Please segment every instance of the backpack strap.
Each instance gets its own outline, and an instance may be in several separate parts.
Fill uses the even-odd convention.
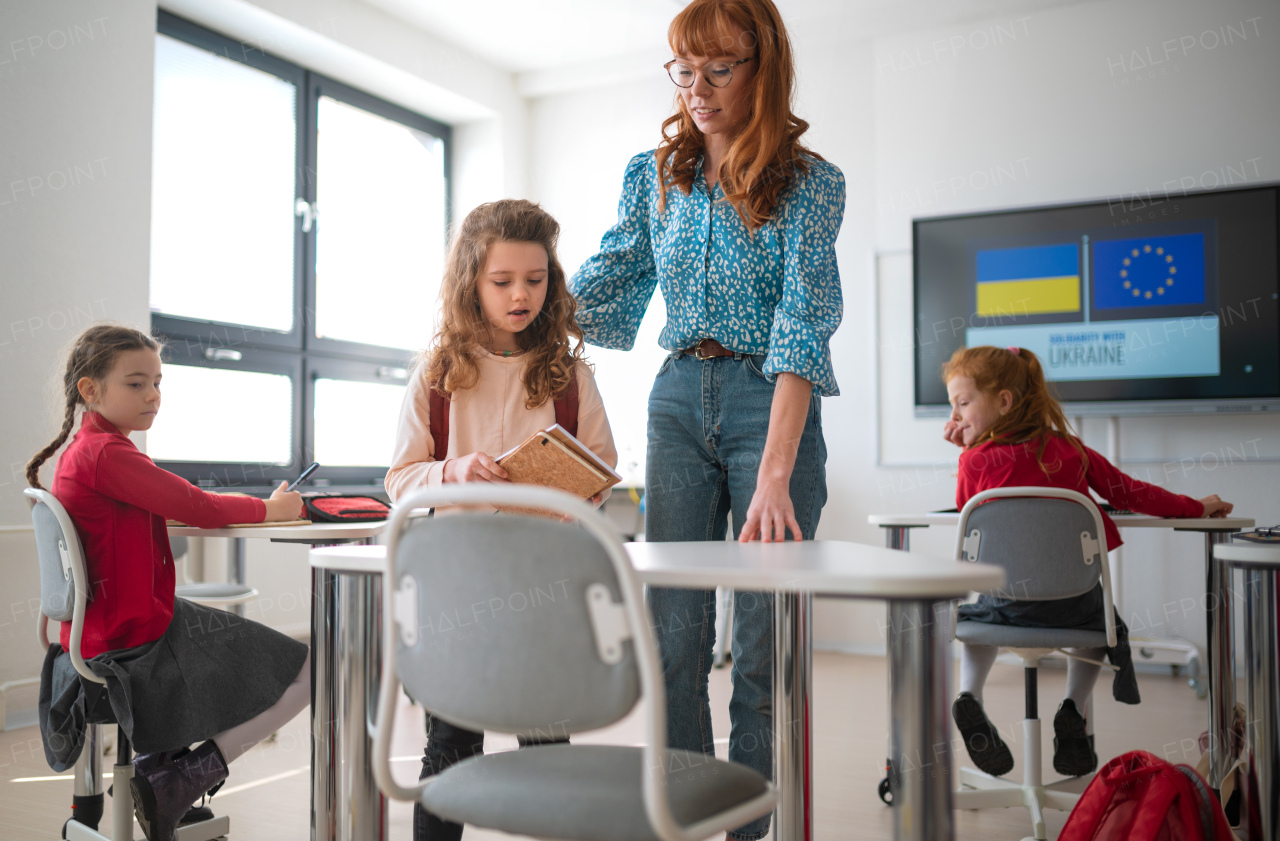
[[[579,390],[575,369],[570,382],[563,395],[554,401],[554,406],[556,422],[570,434],[576,437],[577,433],[579,406]]]
[[[434,449],[434,458],[438,461],[444,461],[447,452],[449,439],[449,424],[450,398],[437,390],[435,383],[431,383],[429,395],[429,420]]]
[[[447,453],[449,440],[449,429],[450,397],[441,393],[437,388],[435,383],[431,383],[429,395],[429,420],[434,449],[434,456],[437,461],[443,461]],[[568,431],[570,435],[577,435],[579,407],[579,389],[575,371],[574,375],[561,397],[554,400],[555,422]]]

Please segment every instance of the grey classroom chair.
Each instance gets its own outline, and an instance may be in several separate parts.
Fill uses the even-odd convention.
[[[1044,487],[1012,487],[987,490],[971,498],[960,513],[956,550],[958,560],[995,564],[1006,569],[1006,592],[992,593],[1005,599],[1048,600],[1083,595],[1102,582],[1106,631],[1017,627],[966,620],[955,623],[955,637],[963,642],[1011,648],[1024,662],[1026,712],[1023,724],[1022,782],[1010,781],[969,768],[960,768],[960,787],[955,794],[955,808],[966,809],[1025,806],[1029,809],[1035,839],[1046,839],[1044,808],[1071,811],[1092,774],[1043,784],[1041,769],[1041,732],[1037,709],[1037,669],[1041,658],[1058,649],[1115,646],[1116,636],[1104,523],[1094,501],[1075,491]],[[1083,713],[1092,731],[1092,704]]]
[[[23,492],[30,506],[36,538],[41,580],[41,608],[37,629],[40,642],[45,649],[49,647],[48,620],[72,622],[68,649],[71,660],[82,680],[103,685],[106,681],[91,670],[80,653],[87,596],[91,591],[83,551],[72,520],[58,500],[48,491],[28,487]],[[102,753],[104,725],[116,722],[110,708],[104,701],[90,709],[83,749],[74,767],[73,817],[64,824],[63,837],[69,841],[133,841],[134,812],[129,781],[133,777],[132,748],[123,728],[117,728],[117,764],[113,768],[112,782],[115,801],[110,836],[97,830],[103,811]],[[219,816],[209,820],[180,826],[176,834],[177,841],[210,841],[228,833],[229,817]]]
[[[540,838],[591,841],[696,841],[733,828],[773,810],[777,790],[757,771],[703,754],[666,748],[666,714],[662,674],[639,581],[612,526],[586,504],[562,492],[533,486],[478,484],[423,489],[400,501],[387,527],[389,574],[383,580],[383,667],[374,737],[374,774],[383,792],[395,799],[420,802],[426,810],[455,822]],[[643,698],[648,707],[642,747],[568,744],[540,745],[467,759],[431,779],[406,788],[392,778],[389,756],[398,684],[427,709],[458,726],[546,739],[597,729],[620,720]],[[536,508],[576,518],[577,524],[528,515],[467,512],[425,518],[428,507],[487,504]]]
[[[256,589],[245,584],[233,582],[191,582],[189,574],[189,539],[183,536],[171,536],[169,540],[176,567],[180,559],[186,558],[182,565],[182,576],[175,588],[175,596],[199,604],[223,610],[242,604],[257,597],[259,593]]]

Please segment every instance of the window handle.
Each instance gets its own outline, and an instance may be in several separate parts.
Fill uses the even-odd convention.
[[[225,348],[216,348],[210,347],[205,349],[204,354],[206,359],[210,361],[240,361],[242,358],[242,353],[236,350]]]
[[[377,369],[376,376],[380,379],[406,380],[408,377],[408,371],[404,368],[388,366],[381,366]]]
[[[318,216],[318,211],[314,203],[310,203],[302,198],[297,198],[295,204],[295,216],[299,216],[303,218],[302,229],[302,233],[310,233],[315,222]]]

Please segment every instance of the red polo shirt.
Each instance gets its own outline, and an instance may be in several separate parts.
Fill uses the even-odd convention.
[[[1076,491],[1088,496],[1090,488],[1115,508],[1160,517],[1196,518],[1203,516],[1204,506],[1200,501],[1133,478],[1119,470],[1100,454],[1087,447],[1083,447],[1086,460],[1083,472],[1080,455],[1068,439],[1057,434],[1048,438],[1042,460],[1050,472],[1048,476],[1037,461],[1038,442],[1015,444],[990,441],[964,451],[960,456],[956,500],[961,509],[971,497],[985,490],[1000,487],[1031,486],[1055,487]],[[1117,548],[1123,543],[1113,521],[1103,512],[1108,551]]]
[[[86,559],[91,590],[82,638],[82,655],[88,658],[106,651],[135,647],[158,639],[166,631],[173,614],[175,574],[165,521],[172,518],[194,526],[212,528],[240,522],[262,522],[266,512],[264,501],[251,497],[221,496],[204,492],[178,476],[156,466],[132,441],[96,412],[85,413],[80,429],[57,462],[52,492],[73,519]],[[64,622],[59,639],[64,649],[69,648],[70,622]]]

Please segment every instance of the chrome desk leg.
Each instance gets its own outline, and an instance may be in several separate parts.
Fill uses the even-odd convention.
[[[340,841],[378,841],[387,837],[387,801],[374,780],[372,772],[372,746],[369,723],[375,708],[382,649],[378,632],[381,597],[380,576],[366,573],[348,573],[338,575],[337,647],[335,653],[338,682],[335,690],[338,758],[341,769],[337,787]]]
[[[889,609],[892,645],[890,650],[891,730],[890,784],[893,795],[895,841],[951,841],[954,837],[952,810],[953,777],[947,709],[949,671],[947,662],[950,617],[949,603],[930,600],[892,600]]]
[[[1280,631],[1277,598],[1280,591],[1280,573],[1273,570],[1245,569],[1245,652],[1248,680],[1249,716],[1246,731],[1246,759],[1240,816],[1249,841],[1259,841],[1280,837],[1280,718],[1280,642],[1277,638]]]
[[[1230,764],[1230,732],[1235,701],[1234,662],[1232,639],[1233,626],[1230,594],[1231,572],[1226,565],[1215,562],[1213,555],[1214,544],[1230,541],[1230,533],[1225,531],[1210,531],[1205,533],[1207,578],[1206,591],[1211,609],[1207,611],[1207,666],[1209,681],[1209,751],[1210,757],[1207,781],[1212,790],[1219,791]]]
[[[774,781],[781,791],[775,818],[774,838],[778,841],[808,841],[812,840],[812,706],[810,694],[812,675],[812,593],[778,592],[775,596],[775,640],[773,708],[774,744]]]
[[[892,757],[900,754],[900,746],[893,744],[893,731],[890,727],[890,738],[887,750],[885,768],[885,777],[881,780],[878,791],[882,800],[886,803],[892,805],[894,793],[893,784]],[[892,651],[894,643],[894,624],[892,616],[891,604],[886,603],[886,622],[885,626],[886,654],[889,673],[889,684],[890,690],[889,707],[892,711],[892,686],[893,664]],[[885,528],[886,548],[909,551],[910,526],[889,526]]]
[[[372,746],[369,723],[375,703],[381,667],[381,591],[379,575],[364,573],[345,573],[313,568],[312,639],[312,841],[386,841],[388,827],[387,803],[372,776]],[[377,541],[371,538],[353,542],[368,545]]]
[[[338,771],[336,752],[336,711],[335,626],[336,604],[335,592],[336,574],[324,569],[312,568],[313,601],[312,606],[312,701],[311,706],[312,746],[311,841],[336,841],[338,834],[335,779]]]
[[[230,546],[230,581],[237,584],[244,584],[245,580],[246,552],[246,538],[231,538],[229,542]],[[243,603],[231,605],[229,611],[238,616],[244,616],[244,607]]]

